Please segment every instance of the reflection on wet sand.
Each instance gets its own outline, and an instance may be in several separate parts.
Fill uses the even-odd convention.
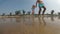
[[[51,21],[54,21],[54,17],[55,16],[51,15]]]
[[[57,18],[53,19],[55,18],[51,16],[50,18],[49,18],[42,16],[36,16],[38,17],[33,16],[27,17],[29,16],[22,16],[24,17],[16,18],[0,18],[0,34],[60,34],[60,22],[59,24],[60,21],[58,21],[58,18]],[[51,20],[49,19],[51,18]],[[55,22],[52,22],[53,21]],[[57,22],[58,22],[58,23],[57,24]]]
[[[42,23],[44,25],[46,25],[46,23],[44,19],[44,16],[40,16],[38,17],[40,25]]]
[[[60,15],[59,14],[58,19],[60,19]]]

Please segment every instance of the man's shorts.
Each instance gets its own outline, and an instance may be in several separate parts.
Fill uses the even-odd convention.
[[[45,5],[42,3],[37,5],[40,7],[43,7]]]

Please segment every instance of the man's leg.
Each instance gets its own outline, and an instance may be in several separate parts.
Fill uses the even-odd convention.
[[[44,9],[42,14],[43,16],[46,10],[46,7],[44,5],[43,8]]]
[[[41,12],[41,7],[39,7],[39,16]]]

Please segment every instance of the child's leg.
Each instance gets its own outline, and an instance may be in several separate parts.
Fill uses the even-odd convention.
[[[34,14],[34,10],[32,10],[32,14]]]
[[[44,9],[42,14],[43,16],[46,10],[46,7],[44,5],[43,8]]]

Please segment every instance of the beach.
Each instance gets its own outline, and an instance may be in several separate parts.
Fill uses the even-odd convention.
[[[35,16],[31,15],[33,16],[27,16],[17,17],[13,18],[15,17],[11,18],[12,17],[9,18],[4,17],[6,18],[0,18],[0,34],[60,34],[60,17],[58,16],[42,16],[44,15],[39,16]]]

